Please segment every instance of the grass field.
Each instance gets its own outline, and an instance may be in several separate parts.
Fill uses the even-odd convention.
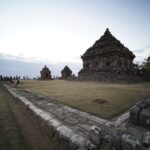
[[[86,112],[108,119],[119,114],[123,112],[135,104],[135,102],[141,100],[150,95],[150,83],[130,84],[110,84],[106,83],[86,82],[81,82],[69,81],[59,80],[45,81],[30,80],[26,81],[22,81],[21,87],[25,88],[38,93],[56,98],[59,102]]]

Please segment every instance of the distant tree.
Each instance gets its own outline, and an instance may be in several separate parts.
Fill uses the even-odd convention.
[[[140,66],[138,62],[136,63],[134,63],[133,66],[134,70],[134,74],[141,75],[143,74],[142,70],[141,65]]]
[[[134,69],[140,69],[140,66],[138,62],[133,64]]]
[[[142,64],[142,70],[145,75],[150,79],[150,55],[147,59],[146,58]]]
[[[3,79],[2,75],[0,75],[0,81],[4,80]]]

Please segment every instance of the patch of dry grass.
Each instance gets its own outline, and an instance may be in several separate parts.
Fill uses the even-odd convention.
[[[43,81],[30,80],[26,81],[22,81],[21,87],[25,88],[38,93],[56,98],[60,102],[72,107],[88,112],[101,117],[104,118],[110,118],[128,109],[138,101],[143,99],[149,95],[150,95],[150,83],[130,84],[110,84],[106,83],[86,82],[81,82],[69,81],[59,80]],[[106,103],[99,103],[95,102],[95,99],[100,99],[105,100],[108,102]]]

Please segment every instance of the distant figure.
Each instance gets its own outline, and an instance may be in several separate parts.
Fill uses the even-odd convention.
[[[18,86],[20,82],[18,78],[17,82],[17,86]]]

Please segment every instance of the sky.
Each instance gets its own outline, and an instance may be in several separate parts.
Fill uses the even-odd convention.
[[[20,67],[20,71],[9,66],[6,62],[11,61],[11,63],[18,63],[22,62],[28,64],[34,65],[35,64],[40,66],[46,64],[50,67],[54,68],[54,75],[60,75],[58,68],[63,67],[62,65],[71,65],[75,75],[82,67],[81,55],[98,39],[102,36],[107,27],[114,36],[118,39],[136,55],[135,62],[140,62],[150,54],[150,18],[149,20],[150,12],[150,0],[0,0],[0,61],[4,60],[5,63],[1,63],[1,69],[0,74],[18,74],[26,70],[26,72],[31,72],[28,67]],[[33,71],[33,75],[36,75],[37,71]],[[54,66],[60,66],[55,68]]]

